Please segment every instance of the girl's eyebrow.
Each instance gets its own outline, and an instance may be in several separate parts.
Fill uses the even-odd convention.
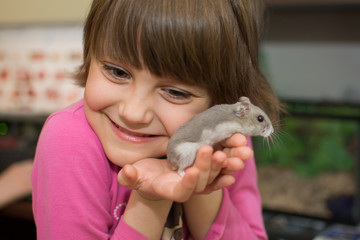
[[[119,66],[119,67],[123,65],[125,65],[119,61],[115,60],[112,59],[107,57],[102,57],[104,58],[100,58],[96,60],[102,63],[105,63],[113,65],[115,68],[115,66]]]
[[[99,55],[101,56],[94,57],[96,61],[105,62],[111,63],[115,65],[129,65],[124,63],[126,62],[119,60],[121,59],[117,59],[109,56],[110,55],[105,54],[103,55]]]
[[[105,60],[103,61],[99,61],[103,64],[110,65],[111,67],[120,68],[124,68],[122,67],[121,66]]]

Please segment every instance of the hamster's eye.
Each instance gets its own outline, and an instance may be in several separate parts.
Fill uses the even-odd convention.
[[[264,121],[264,117],[261,115],[260,114],[257,118],[258,122],[263,122]]]

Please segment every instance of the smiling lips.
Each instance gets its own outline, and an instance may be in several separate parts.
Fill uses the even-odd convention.
[[[161,136],[157,135],[144,134],[130,131],[120,126],[113,121],[109,118],[112,128],[117,136],[123,140],[135,143],[143,143],[151,141],[158,137],[160,137]]]

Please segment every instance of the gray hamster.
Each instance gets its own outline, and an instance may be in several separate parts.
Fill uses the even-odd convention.
[[[184,169],[192,165],[195,159],[197,151],[201,146],[206,145],[214,146],[217,143],[231,136],[235,133],[240,133],[247,136],[259,136],[268,137],[275,131],[270,120],[263,110],[252,104],[247,97],[241,97],[237,103],[233,104],[224,104],[216,105],[196,115],[189,121],[179,128],[170,139],[167,148],[167,158],[171,166],[175,169],[177,169],[180,175],[184,175]]]

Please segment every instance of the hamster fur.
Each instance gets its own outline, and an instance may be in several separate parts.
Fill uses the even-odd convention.
[[[233,104],[224,104],[216,105],[196,115],[189,121],[179,128],[171,138],[167,147],[167,158],[171,166],[175,169],[177,169],[180,175],[184,175],[184,169],[192,165],[195,159],[197,151],[201,146],[206,145],[214,146],[217,143],[231,136],[236,133],[240,133],[246,136],[258,136],[269,137],[274,131],[273,127],[270,120],[263,110],[252,104],[247,97],[241,97],[237,103]]]

